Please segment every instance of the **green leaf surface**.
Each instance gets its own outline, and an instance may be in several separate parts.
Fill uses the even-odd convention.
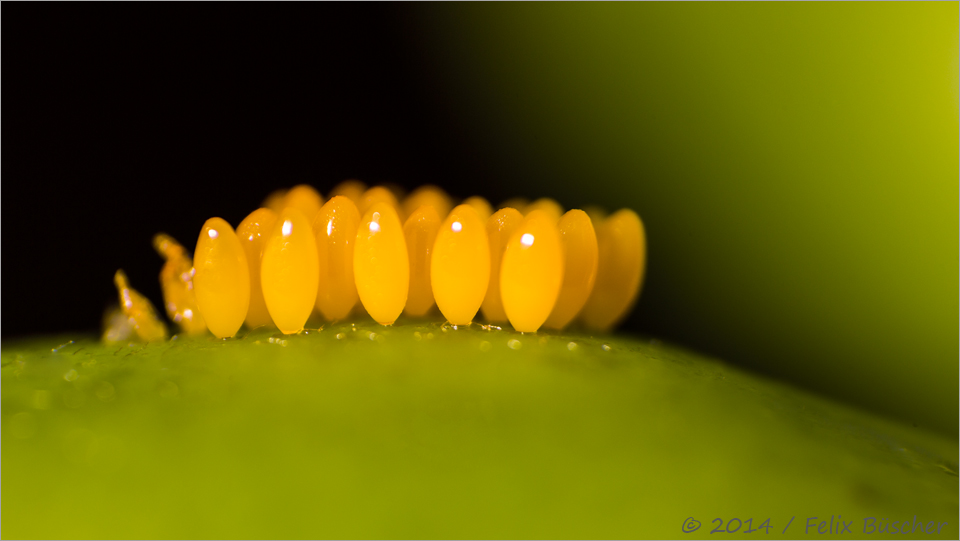
[[[451,538],[832,537],[815,532],[821,521],[851,521],[849,537],[958,537],[957,442],[919,428],[891,422],[654,340],[550,334],[530,335],[477,327],[453,329],[433,323],[403,322],[388,328],[371,324],[339,325],[288,337],[262,330],[231,340],[180,338],[164,343],[103,346],[94,336],[44,337],[2,343],[2,536],[6,538]],[[863,531],[868,516],[901,530],[905,519],[924,528],[909,535]],[[690,516],[702,524],[695,532],[680,530]],[[747,533],[747,519],[754,529],[768,518],[770,528]],[[870,385],[867,376],[848,385]]]

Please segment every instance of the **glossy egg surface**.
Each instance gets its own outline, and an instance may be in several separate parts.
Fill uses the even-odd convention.
[[[236,231],[245,252],[250,278],[250,300],[245,322],[250,329],[262,326],[274,326],[266,305],[263,294],[261,276],[262,257],[266,242],[274,227],[277,219],[277,213],[268,208],[261,208],[252,212],[241,222]]]
[[[563,279],[563,255],[559,231],[552,215],[542,210],[533,210],[524,219],[511,236],[502,258],[500,278],[501,297],[507,317],[514,329],[521,332],[535,332],[543,325],[555,305]]]
[[[481,307],[488,287],[490,274],[490,249],[485,225],[471,205],[459,205],[452,210],[442,224],[436,237],[431,262],[431,280],[433,292],[437,305],[443,315],[452,325],[469,325]]]
[[[319,278],[316,299],[316,307],[326,320],[331,321],[341,320],[349,315],[358,300],[353,267],[354,261],[354,249],[361,217],[354,203],[345,196],[335,196],[324,205],[314,220],[313,227],[319,261]]]
[[[314,307],[316,299],[319,271],[317,248],[311,223],[303,213],[295,208],[287,207],[279,215],[264,247],[261,263],[261,283],[266,306],[273,322],[285,334],[292,334],[302,330]]]
[[[194,256],[195,271],[194,284],[198,307],[210,331],[218,338],[226,338],[234,336],[243,323],[249,306],[250,290],[250,277],[244,249],[230,224],[220,218],[211,218],[204,223],[198,238]]]
[[[368,314],[377,322],[384,325],[392,325],[403,310],[408,297],[410,265],[403,228],[394,205],[387,202],[379,202],[373,204],[362,217],[357,234],[357,239],[354,251],[354,272],[356,285],[360,300]]]

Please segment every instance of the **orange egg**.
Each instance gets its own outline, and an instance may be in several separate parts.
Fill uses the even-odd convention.
[[[316,307],[326,320],[333,321],[347,318],[358,300],[358,296],[353,268],[356,239],[361,217],[354,203],[346,196],[335,196],[324,205],[316,216],[313,226],[319,261],[319,279],[316,298]]]
[[[511,235],[501,262],[500,285],[504,311],[515,330],[522,332],[536,332],[549,316],[559,295],[563,277],[563,251],[559,232],[553,216],[542,210],[532,210]]]
[[[383,325],[392,325],[403,310],[408,297],[410,264],[403,229],[395,207],[389,203],[381,201],[373,204],[362,217],[354,251],[354,275],[360,300],[367,312],[374,320]]]
[[[220,218],[211,218],[205,222],[198,239],[194,257],[195,271],[194,284],[198,308],[210,331],[218,338],[225,338],[234,336],[243,323],[248,311],[250,294],[250,283],[249,270],[243,246],[230,224]]]
[[[261,276],[262,255],[267,241],[275,226],[278,214],[269,208],[260,208],[248,215],[240,224],[237,229],[237,235],[245,251],[250,277],[250,299],[249,306],[245,320],[247,327],[254,328],[261,326],[274,327],[273,322],[266,305],[263,294]]]
[[[433,253],[435,240],[441,224],[441,219],[433,206],[429,205],[424,205],[412,213],[405,223],[404,228],[405,239],[408,251],[410,266],[410,284],[408,297],[404,311],[408,315],[415,317],[421,317],[427,314],[435,303],[431,280],[431,261]]]
[[[646,243],[644,226],[639,216],[633,210],[623,209],[613,214],[602,223],[597,230],[598,250],[598,268],[594,288],[580,316],[581,320],[587,328],[606,332],[618,323],[629,311],[638,297],[644,276],[646,257]]]
[[[549,328],[562,329],[568,325],[582,309],[593,289],[597,273],[598,257],[598,245],[596,235],[590,219],[584,211],[575,209],[564,214],[558,225],[564,250],[564,270],[562,286],[554,308],[544,325]]]
[[[514,208],[505,208],[498,211],[487,220],[485,227],[487,232],[490,255],[490,273],[488,287],[481,308],[483,314],[486,321],[493,323],[507,322],[508,318],[503,308],[503,303],[501,299],[500,276],[502,257],[508,242],[513,233],[523,220],[522,214]]]
[[[261,262],[261,280],[264,299],[272,320],[282,333],[291,334],[301,331],[313,310],[316,299],[319,276],[319,264],[316,244],[311,221],[299,210],[293,207],[287,207],[280,214],[266,241]]]
[[[459,205],[452,210],[437,233],[431,260],[431,284],[437,305],[444,317],[453,325],[469,325],[477,313],[484,299],[488,287],[490,274],[490,250],[485,225],[471,205]]]

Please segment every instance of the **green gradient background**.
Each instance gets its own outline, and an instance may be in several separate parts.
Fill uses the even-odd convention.
[[[417,17],[423,46],[442,85],[436,93],[499,177],[492,184],[529,186],[529,196],[552,194],[568,207],[593,203],[637,208],[648,225],[650,274],[640,304],[641,329],[683,329],[670,337],[865,407],[957,436],[958,414],[958,4],[954,3],[817,3],[463,4],[423,8]]]

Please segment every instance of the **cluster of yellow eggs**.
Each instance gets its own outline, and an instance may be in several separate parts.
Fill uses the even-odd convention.
[[[314,311],[330,322],[346,319],[360,306],[378,323],[391,326],[403,312],[412,317],[426,317],[435,305],[451,325],[469,325],[480,311],[487,323],[510,323],[517,332],[534,332],[542,327],[562,329],[577,318],[587,329],[607,331],[629,311],[639,292],[644,274],[646,250],[644,226],[636,213],[626,208],[606,217],[597,209],[566,211],[552,199],[507,201],[496,212],[484,198],[472,197],[455,206],[450,196],[436,186],[423,186],[401,199],[386,186],[368,188],[358,181],[346,181],[334,189],[326,203],[316,190],[306,184],[274,193],[234,229],[223,218],[210,218],[202,227],[192,262],[179,244],[162,233],[153,240],[156,248],[167,261],[161,273],[166,313],[187,333],[211,331],[217,338],[233,337],[244,323],[250,328],[273,325],[285,334],[300,332]],[[122,304],[131,290],[117,277]]]

